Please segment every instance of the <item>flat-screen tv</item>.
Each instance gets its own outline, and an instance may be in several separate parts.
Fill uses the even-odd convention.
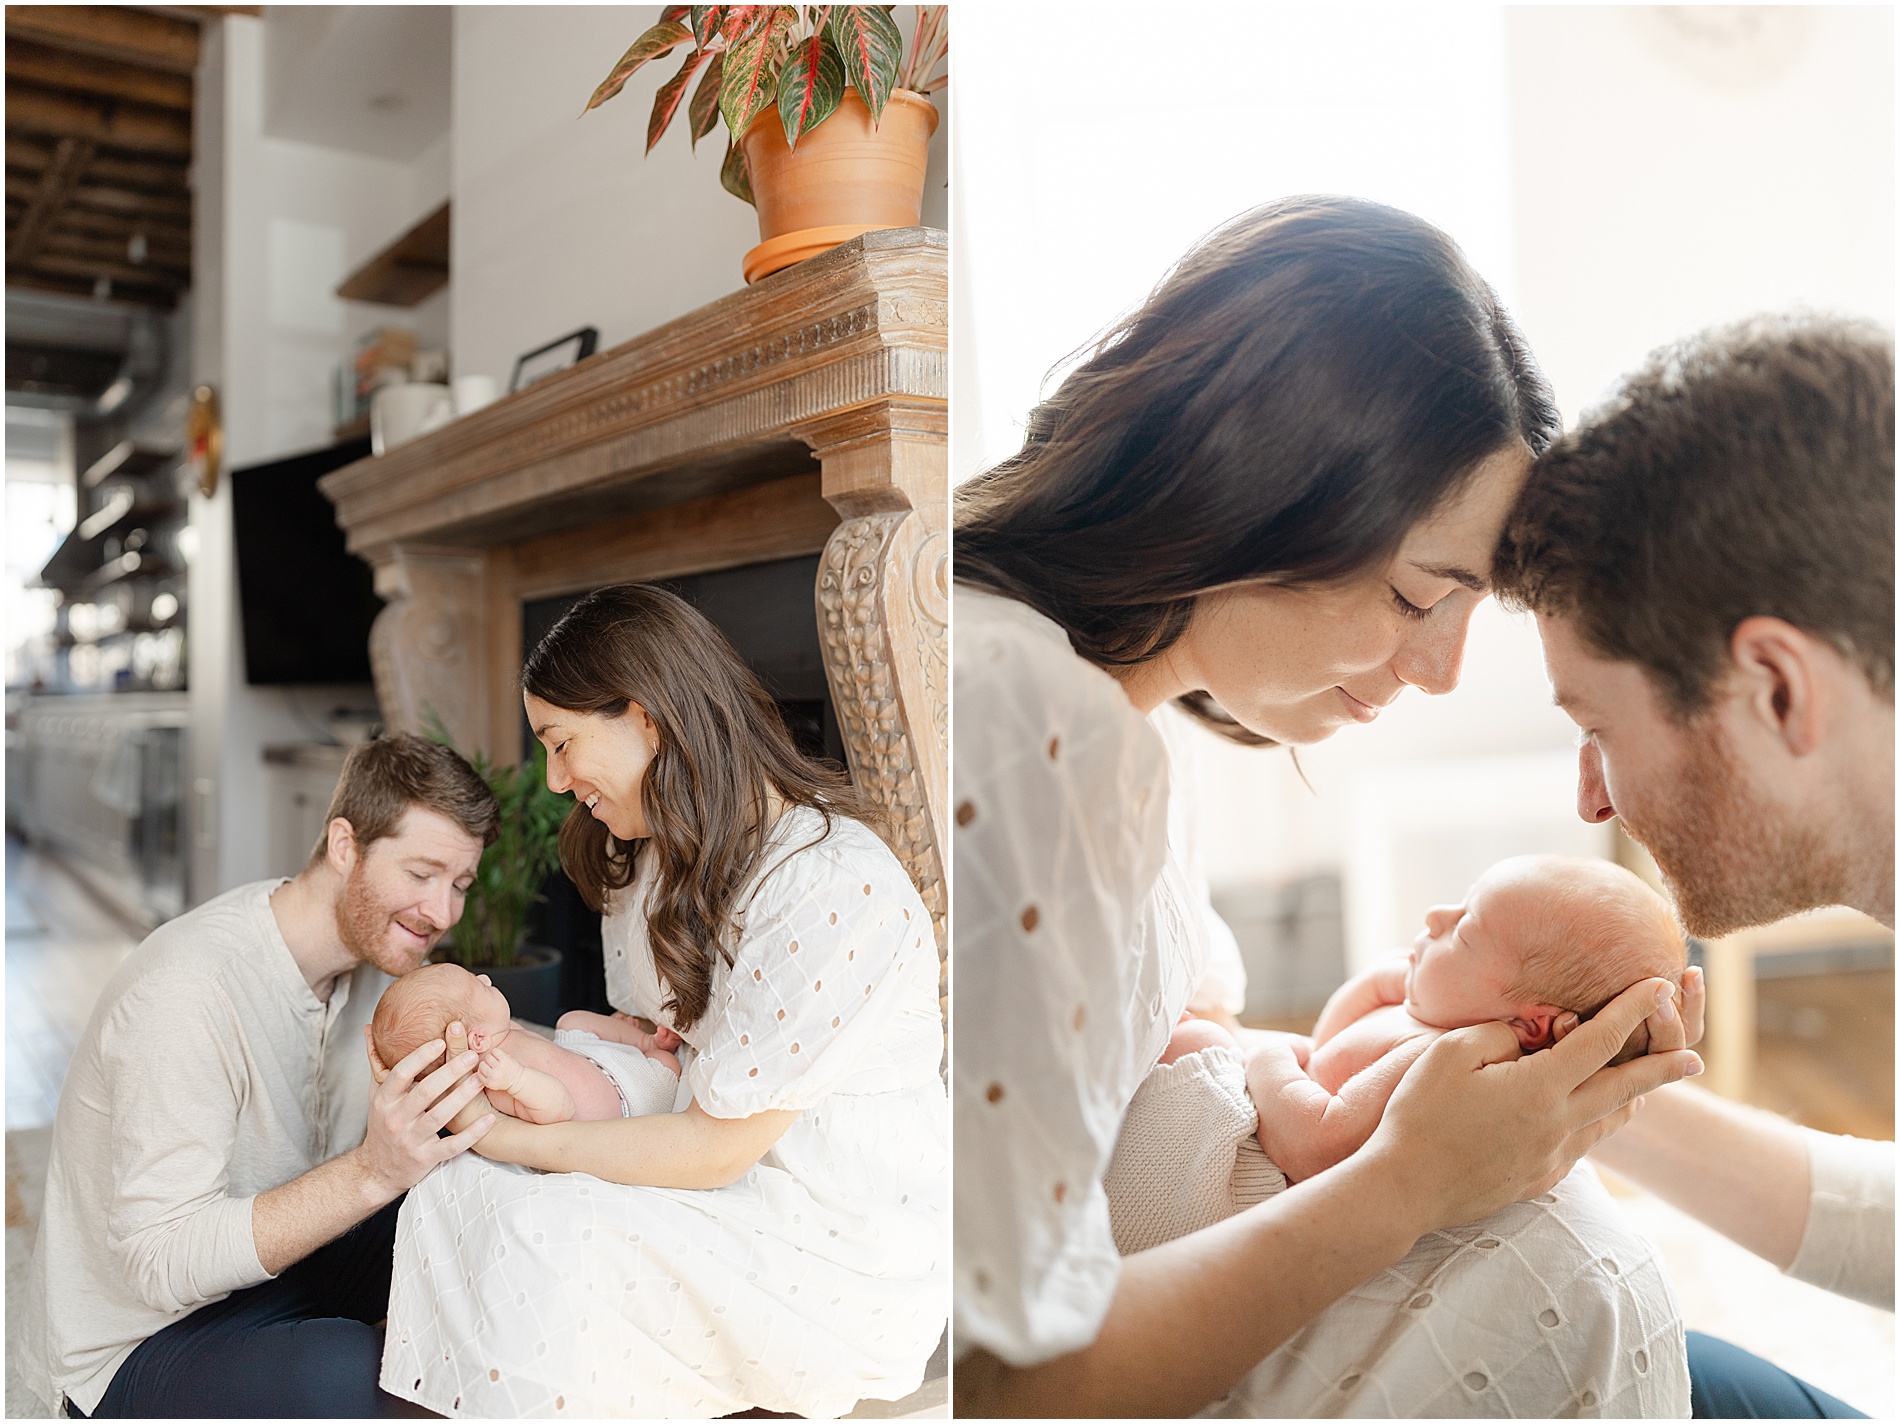
[[[371,567],[348,551],[332,505],[316,486],[321,475],[370,455],[369,440],[358,439],[306,454],[232,471],[230,478],[246,680],[251,686],[370,682],[369,628],[384,602],[374,593]]]

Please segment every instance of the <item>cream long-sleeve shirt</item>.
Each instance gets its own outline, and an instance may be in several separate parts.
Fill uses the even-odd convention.
[[[125,1358],[144,1340],[205,1304],[271,1278],[258,1260],[252,1232],[252,1199],[358,1144],[364,1136],[370,1083],[361,1032],[388,978],[365,964],[336,983],[327,1004],[318,1000],[288,949],[269,904],[278,880],[241,886],[161,926],[131,955],[100,996],[69,1070],[57,1112],[40,1229],[31,1269],[23,1377],[56,1411],[67,1396],[91,1414]]]
[[[1797,1256],[1785,1271],[1788,1275],[1863,1302],[1890,1310],[1894,1307],[1895,1192],[1895,1143],[1805,1131],[1811,1174],[1810,1212]]]

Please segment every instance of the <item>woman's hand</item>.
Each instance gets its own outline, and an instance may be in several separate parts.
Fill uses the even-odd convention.
[[[1613,1068],[1603,1067],[1645,1019],[1682,1031],[1672,982],[1652,978],[1630,988],[1549,1050],[1523,1058],[1513,1032],[1500,1022],[1454,1031],[1436,1040],[1396,1088],[1380,1126],[1360,1155],[1382,1158],[1416,1193],[1418,1234],[1479,1218],[1506,1205],[1550,1190],[1585,1152],[1628,1120],[1640,1095],[1702,1070],[1699,1058],[1684,1050],[1657,1051]]]

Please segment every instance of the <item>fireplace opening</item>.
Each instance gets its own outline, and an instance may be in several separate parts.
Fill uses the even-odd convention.
[[[846,765],[843,742],[826,683],[814,603],[820,556],[812,555],[657,581],[684,598],[716,626],[765,684],[801,752]],[[544,887],[545,901],[530,912],[529,940],[562,951],[561,1009],[611,1010],[605,992],[599,915],[588,909],[565,874],[557,870]],[[586,592],[524,602],[522,606],[522,658]],[[522,755],[532,758],[535,739],[524,716],[520,717]]]

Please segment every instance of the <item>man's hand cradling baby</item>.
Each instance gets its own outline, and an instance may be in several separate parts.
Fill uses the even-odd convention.
[[[363,1032],[373,1080],[365,1138],[357,1149],[367,1174],[372,1199],[380,1206],[405,1192],[437,1165],[471,1147],[489,1131],[495,1120],[472,1075],[474,1056],[467,1054],[465,1037],[459,1044],[434,1041],[421,1045],[392,1067],[382,1064],[366,1025]],[[446,1056],[446,1061],[433,1072],[423,1076],[429,1065]],[[445,1138],[439,1134],[446,1125],[452,1134]]]

